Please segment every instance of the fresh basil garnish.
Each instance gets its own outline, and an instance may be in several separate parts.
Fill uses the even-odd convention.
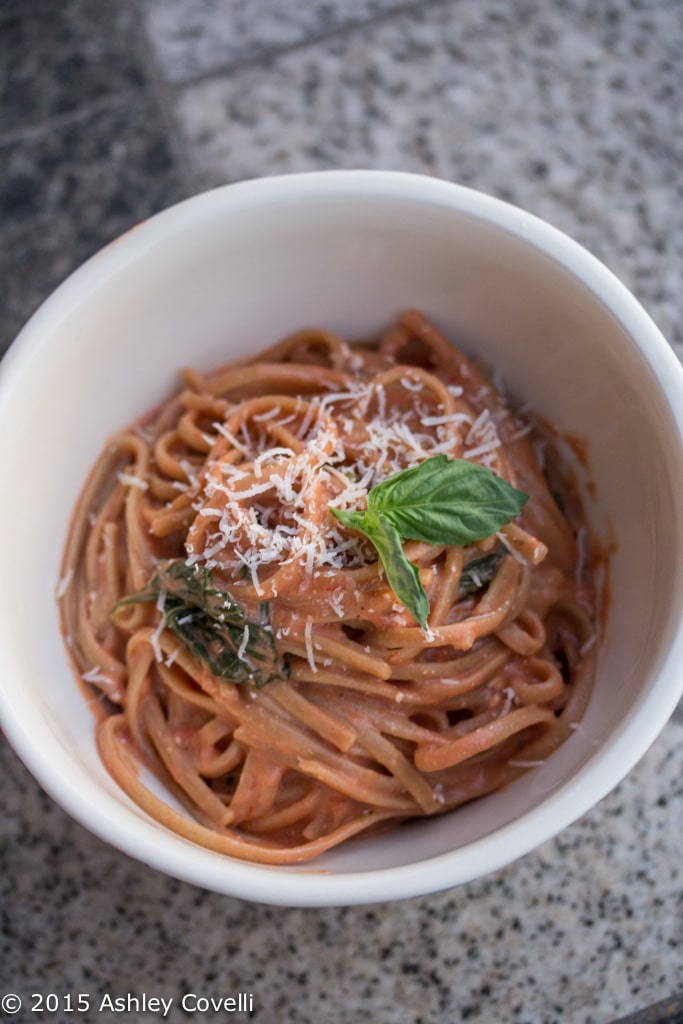
[[[158,602],[163,611],[165,625],[174,633],[195,659],[203,661],[215,676],[237,683],[251,682],[260,687],[275,679],[287,678],[289,674],[287,663],[278,655],[268,620],[268,604],[262,604],[260,621],[247,621],[243,609],[231,596],[214,585],[209,568],[192,565],[181,558],[161,563],[146,587],[118,602],[114,610],[130,604]]]
[[[391,589],[424,629],[427,625],[429,603],[415,566],[406,559],[402,547],[402,540],[416,540],[435,545],[459,546],[469,544],[493,534],[519,514],[528,499],[527,495],[479,464],[439,454],[393,475],[369,491],[366,511],[329,508],[333,515],[343,524],[364,534],[376,547]]]
[[[343,511],[332,509],[333,514],[345,525],[349,525],[363,533],[373,544],[377,550],[391,588],[396,596],[424,627],[429,611],[429,602],[419,577],[418,569],[404,556],[401,535],[392,523],[374,511],[339,514]]]

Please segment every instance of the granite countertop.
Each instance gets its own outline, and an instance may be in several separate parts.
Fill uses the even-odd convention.
[[[683,5],[677,0],[424,0],[317,0],[294,6],[271,0],[6,0],[0,6],[1,109],[0,114],[0,265],[2,273],[0,351],[4,350],[26,318],[74,266],[139,219],[195,191],[239,178],[304,169],[363,166],[418,171],[469,184],[535,211],[585,244],[635,292],[678,352],[683,355],[683,329],[677,312],[683,290]],[[163,1017],[162,999],[175,1001],[165,1020],[228,1019],[305,1024],[431,1024],[463,1021],[532,1024],[607,1024],[625,1016],[646,1023],[683,1021],[683,1004],[672,997],[683,990],[683,882],[681,844],[683,813],[683,715],[679,710],[646,756],[616,791],[575,825],[504,871],[449,892],[399,903],[337,909],[275,909],[222,897],[160,875],[107,847],[72,821],[45,796],[4,742],[1,746],[0,991],[20,994],[24,1009],[4,1020],[155,1021]],[[242,991],[252,997],[233,1013],[181,1009],[180,996],[235,997]],[[31,993],[57,994],[60,1012],[39,1012]],[[77,1010],[77,994],[88,994],[89,1011]]]

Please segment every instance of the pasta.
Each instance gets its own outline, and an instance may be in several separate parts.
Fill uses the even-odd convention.
[[[579,501],[553,456],[550,434],[512,408],[483,370],[450,343],[422,314],[408,310],[374,343],[352,343],[321,329],[298,331],[254,359],[204,374],[187,369],[180,391],[109,442],[81,494],[66,547],[58,593],[69,654],[95,709],[98,746],[105,766],[123,790],[149,814],[195,843],[238,858],[277,865],[309,860],[353,836],[445,812],[503,786],[553,752],[576,728],[591,692],[597,633],[594,569]],[[466,464],[491,470],[488,476],[530,496],[519,513],[494,531],[464,544],[400,538],[385,557],[371,534],[348,526],[392,480]],[[391,558],[426,609],[424,620],[392,586]],[[173,800],[163,800],[142,780],[141,764],[160,780]]]

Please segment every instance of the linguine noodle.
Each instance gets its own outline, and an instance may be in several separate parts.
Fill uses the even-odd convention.
[[[277,865],[307,860],[362,832],[446,811],[503,786],[546,757],[571,734],[586,706],[594,670],[596,619],[592,570],[578,503],[554,464],[548,436],[510,407],[485,374],[419,313],[405,312],[375,344],[352,344],[322,329],[293,334],[255,359],[205,374],[187,370],[182,390],[110,441],[86,484],[73,519],[58,593],[70,655],[97,709],[97,741],[104,764],[123,790],[149,814],[188,839],[234,857]],[[520,515],[493,535],[463,547],[406,540],[403,547],[430,601],[427,628],[422,628],[393,592],[368,539],[334,519],[329,509],[363,509],[371,487],[437,454],[482,464],[530,496]],[[157,777],[175,800],[163,801],[140,778],[141,763]]]

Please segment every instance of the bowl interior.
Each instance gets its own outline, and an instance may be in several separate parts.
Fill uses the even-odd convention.
[[[681,431],[671,405],[682,394],[679,365],[644,313],[606,271],[571,242],[519,211],[450,185],[392,175],[351,173],[248,183],[201,196],[162,214],[106,248],[60,288],[30,322],[2,368],[0,426],[6,439],[0,458],[6,525],[0,536],[0,640],[3,661],[0,706],[8,736],[40,782],[74,815],[112,843],[164,870],[211,888],[276,903],[356,902],[429,891],[472,878],[525,852],[583,813],[628,771],[661,729],[682,690],[673,668],[680,653],[683,598],[683,473]],[[596,492],[590,515],[602,540],[613,542],[607,622],[595,691],[582,726],[552,758],[507,789],[445,816],[379,838],[351,843],[305,868],[277,869],[237,864],[169,834],[132,805],[103,771],[94,744],[92,720],[66,662],[54,595],[69,517],[86,474],[109,435],[170,393],[184,364],[206,369],[255,352],[295,328],[317,324],[354,338],[372,336],[405,307],[421,308],[464,348],[498,370],[510,391],[559,428],[586,441]]]

